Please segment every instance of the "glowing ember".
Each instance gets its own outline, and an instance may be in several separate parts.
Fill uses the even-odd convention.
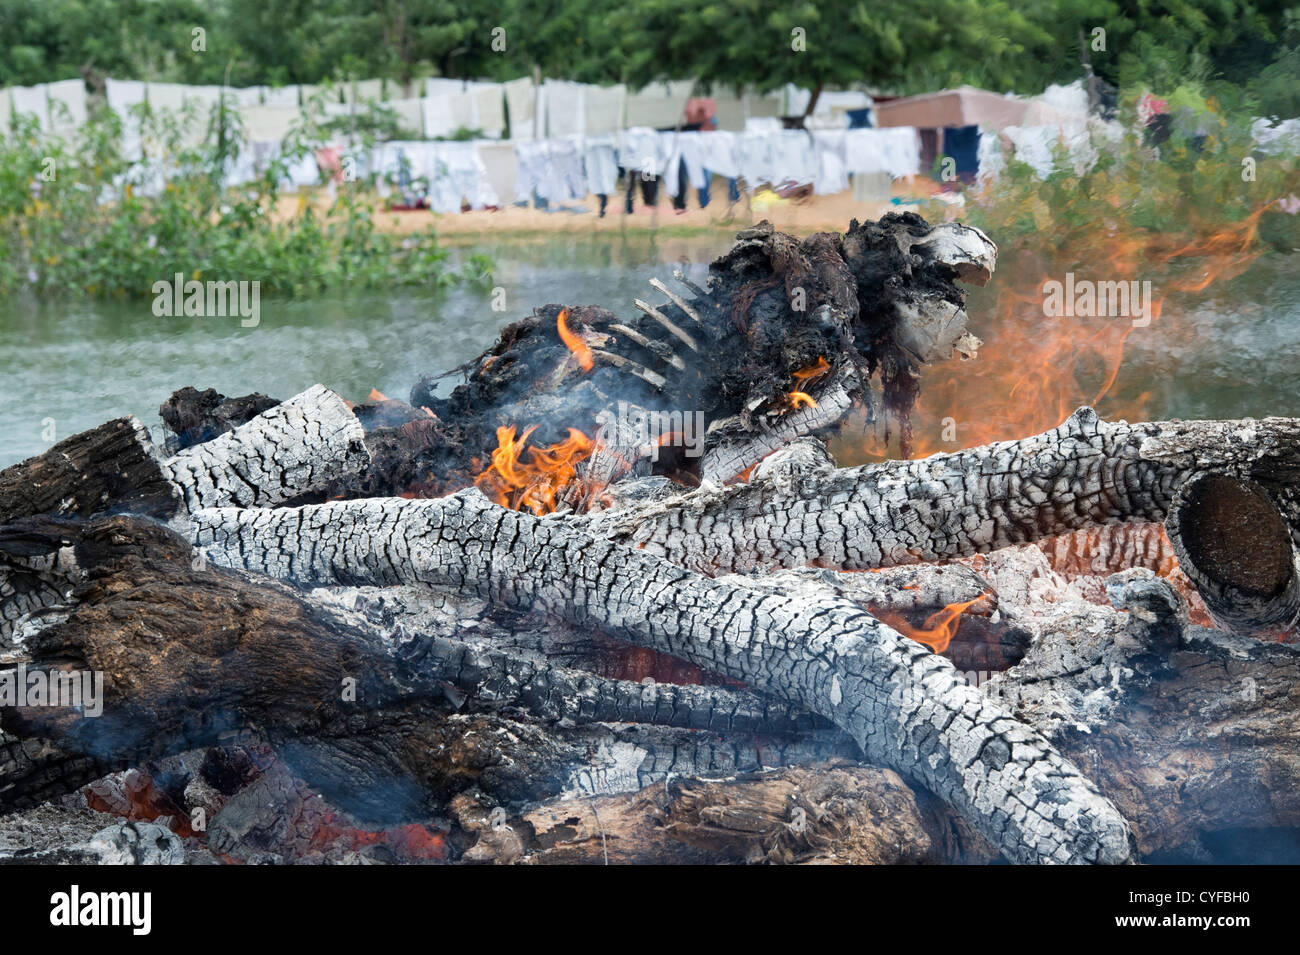
[[[972,600],[949,605],[929,616],[922,627],[914,627],[898,614],[877,614],[882,621],[905,636],[927,645],[936,653],[944,653],[957,631],[961,615],[969,608],[983,598],[982,595]]]
[[[334,845],[341,845],[356,851],[371,845],[382,845],[390,848],[400,862],[419,862],[442,861],[447,857],[447,846],[442,832],[429,826],[414,823],[381,830],[368,830],[349,826],[342,816],[330,812],[323,819],[320,826],[310,839],[312,849],[325,850]]]
[[[557,317],[557,329],[559,336],[565,345],[574,355],[584,371],[591,371],[594,366],[594,360],[591,350],[581,338],[569,330],[566,324],[568,313],[567,308],[562,308]]]
[[[597,445],[581,431],[570,427],[568,439],[545,448],[530,447],[526,442],[537,426],[528,427],[517,439],[515,426],[497,428],[498,448],[491,453],[491,465],[475,479],[475,484],[499,505],[517,510],[526,508],[539,515],[554,511],[558,493],[577,479],[577,466],[594,452]],[[585,489],[590,493],[595,487]]]

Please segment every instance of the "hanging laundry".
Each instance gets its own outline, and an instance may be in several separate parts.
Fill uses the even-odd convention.
[[[290,107],[297,108],[300,104],[300,87],[296,85],[281,87],[261,87],[263,105],[275,107]],[[311,97],[305,96],[303,102]]]
[[[706,189],[709,183],[709,172],[718,171],[707,165],[711,154],[706,141],[718,134],[693,131],[676,133],[660,133],[661,152],[669,156],[664,169],[665,188],[670,196],[679,197],[687,185],[697,190]],[[725,166],[727,159],[716,152],[712,155]],[[686,182],[681,181],[681,172],[685,173]]]
[[[437,142],[423,144],[428,149],[428,164],[430,183],[430,207],[437,213],[452,213],[460,211],[464,202],[474,209],[500,205],[500,201],[492,187],[485,166],[472,142]]]
[[[734,179],[740,176],[740,167],[735,155],[735,134],[731,132],[714,130],[701,133],[698,138],[699,162],[706,171],[729,179]]]
[[[550,159],[554,181],[560,185],[558,193],[545,196],[550,201],[582,200],[588,195],[581,143],[577,138],[550,142]]]
[[[264,87],[255,86],[253,87],[241,88],[223,87],[223,94],[231,99],[235,108],[261,105]]]
[[[461,92],[441,92],[433,96],[426,96],[422,101],[422,110],[424,135],[431,138],[450,137],[465,129],[474,129],[474,98],[472,94]]]
[[[400,131],[419,137],[425,135],[423,131],[423,117],[422,100],[417,98],[386,100],[380,105],[392,110],[396,113]]]
[[[501,138],[505,129],[504,84],[437,77],[424,80],[424,98],[436,100],[443,97],[452,97],[442,106],[433,107],[438,129],[443,130],[433,135],[451,136],[459,126],[477,131],[485,138]],[[448,129],[447,123],[459,124]]]
[[[978,178],[983,181],[997,178],[1006,167],[1006,160],[1001,139],[997,131],[986,127],[981,127],[977,156],[977,162],[979,170]]]
[[[586,192],[593,195],[608,196],[614,192],[618,174],[615,139],[612,135],[597,137],[588,137],[584,142],[583,157],[586,179]]]
[[[517,143],[518,175],[515,192],[517,201],[527,201],[535,197],[542,199],[549,203],[583,199],[588,194],[582,154],[576,139]]]
[[[282,141],[298,121],[301,114],[298,106],[265,106],[242,107],[239,111],[245,139],[249,141]]]
[[[498,204],[516,195],[518,172],[518,161],[514,144],[507,142],[477,141],[475,145],[480,160],[484,165],[493,192],[498,198]]]
[[[731,92],[714,91],[716,130],[737,132],[745,129],[746,120],[752,118],[769,118],[781,116],[782,100],[780,94],[759,94],[748,93],[738,96]]]
[[[821,130],[813,133],[814,145],[818,162],[818,171],[814,185],[814,193],[820,195],[833,195],[847,190],[849,186],[845,157],[847,138],[845,130]]]
[[[543,84],[543,94],[548,105],[548,117],[547,134],[553,138],[584,134],[587,86],[580,83],[547,79]]]
[[[87,97],[85,83],[81,78],[49,83],[47,89],[51,127],[56,133],[72,133],[85,124],[87,117]]]
[[[1026,127],[1014,126],[1004,128],[1000,133],[1011,143],[1013,160],[1028,164],[1039,178],[1048,178],[1055,168],[1054,150],[1060,139],[1060,128],[1052,125]]]
[[[524,77],[503,84],[511,139],[518,141],[534,140],[545,133],[545,124],[544,101],[539,102],[540,90],[534,85],[531,78]]]
[[[355,80],[342,84],[342,99],[344,103],[362,103],[368,101],[381,101],[384,97],[384,81],[380,79],[368,79],[364,80]]]
[[[146,85],[139,81],[123,81],[111,79],[106,79],[105,87],[107,106],[115,112],[120,119],[123,133],[123,158],[132,161],[138,160],[142,153],[141,127],[139,118],[131,108],[146,102]]]
[[[628,94],[626,106],[626,121],[629,127],[643,127],[660,128],[675,127],[683,124],[685,107],[695,83],[694,79],[651,83],[638,92]]]
[[[617,138],[618,148],[618,164],[625,169],[645,173],[652,176],[661,174],[666,167],[668,157],[663,151],[661,138],[655,130],[644,127],[635,127],[620,131]]]
[[[774,177],[770,180],[774,186],[788,187],[813,183],[818,175],[820,166],[811,133],[803,130],[781,130],[772,137],[771,150],[772,173]]]
[[[517,142],[515,146],[517,159],[517,172],[515,198],[517,202],[531,202],[535,198],[546,198],[546,193],[551,190],[548,148],[545,140],[537,141]]]
[[[845,131],[845,163],[847,171],[855,174],[862,173],[887,172],[895,178],[918,174],[921,166],[919,146],[916,129],[912,127],[887,127],[889,128],[850,129]]]
[[[476,83],[471,90],[474,98],[474,128],[480,131],[482,136],[495,139],[504,136],[506,122],[503,84],[498,83]]]
[[[759,132],[747,131],[734,135],[734,152],[740,176],[744,179],[751,191],[756,190],[763,183],[771,182],[775,176],[772,161],[772,148],[773,132]]]
[[[847,111],[850,129],[869,128],[873,126],[872,116],[873,108],[869,107],[855,109],[851,109]]]
[[[52,128],[46,86],[40,85],[29,87],[15,87],[10,90],[12,101],[12,113],[16,116],[24,116],[30,119],[35,119],[41,132],[47,132]]]
[[[959,127],[945,127],[943,131],[943,154],[954,160],[955,172],[962,181],[972,182],[978,172],[979,129],[977,124]]]
[[[623,83],[611,86],[587,86],[585,90],[584,103],[585,114],[583,131],[587,135],[600,135],[616,133],[624,127],[627,95],[627,88]]]

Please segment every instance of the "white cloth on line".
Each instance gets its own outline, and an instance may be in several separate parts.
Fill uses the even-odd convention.
[[[260,87],[262,105],[276,107],[292,107],[296,109],[300,104],[300,87],[295,85],[280,87]]]
[[[543,95],[548,105],[548,119],[547,134],[551,139],[584,134],[586,86],[580,83],[547,79],[543,84]]]
[[[624,83],[610,86],[600,86],[590,85],[586,87],[584,99],[584,133],[589,136],[611,134],[618,132],[625,124],[627,90]]]
[[[49,83],[47,88],[51,126],[54,131],[75,131],[85,124],[87,117],[87,95],[84,81],[79,78]]]
[[[920,148],[916,129],[912,127],[889,127],[852,129],[844,131],[845,141],[845,163],[847,172],[859,173],[887,172],[895,178],[918,174],[920,170]]]
[[[565,140],[551,140],[517,143],[518,173],[515,196],[517,201],[527,201],[534,195],[549,202],[559,202],[584,199],[587,194],[587,186],[579,144],[576,138]]]
[[[1056,126],[1042,125],[1023,127],[1006,127],[1001,132],[1011,144],[1014,160],[1028,164],[1039,178],[1047,178],[1053,171],[1056,165],[1054,151],[1060,140],[1060,128]]]
[[[685,107],[695,83],[694,79],[653,83],[634,93],[628,93],[626,101],[626,122],[629,127],[667,128],[678,126],[684,122]]]
[[[1006,159],[1000,137],[997,131],[989,127],[980,127],[977,151],[978,178],[982,181],[997,179],[1006,168]]]
[[[818,173],[814,183],[814,193],[820,195],[834,195],[849,189],[849,183],[845,160],[846,138],[846,130],[814,131],[813,138],[819,164]]]
[[[375,101],[383,100],[384,92],[384,81],[380,79],[366,79],[345,82],[342,87],[342,99],[344,103]]]
[[[739,165],[735,155],[735,133],[728,131],[718,130],[714,131],[702,131],[698,136],[701,164],[708,172],[730,179],[737,178],[740,174]]]
[[[820,170],[820,165],[811,133],[803,130],[781,130],[773,137],[771,160],[773,177],[770,181],[775,185],[802,185],[814,182]]]
[[[239,111],[245,140],[251,141],[279,141],[284,139],[298,120],[301,114],[298,106],[285,106],[265,105],[261,106],[242,107]]]
[[[423,119],[422,100],[415,98],[385,100],[381,105],[394,111],[397,115],[400,129],[418,136],[423,136]]]
[[[734,152],[740,175],[752,190],[766,182],[770,182],[774,176],[771,156],[772,132],[746,132],[734,134]]]
[[[506,142],[479,140],[475,144],[479,157],[484,165],[492,190],[498,198],[496,205],[500,205],[500,200],[516,195],[516,184],[518,173],[518,161],[513,143]]]
[[[668,156],[662,153],[662,140],[655,130],[645,127],[633,127],[619,132],[618,137],[618,164],[625,169],[645,173],[649,175],[663,175],[667,163]]]
[[[432,121],[435,132],[424,131],[426,136],[451,136],[461,127],[478,131],[485,138],[501,138],[505,129],[505,88],[499,83],[442,78],[430,78],[425,81],[424,96],[421,102],[430,101],[424,108],[426,121]]]
[[[428,181],[427,201],[434,212],[447,214],[460,212],[464,201],[475,209],[499,205],[500,201],[489,178],[486,166],[480,157],[475,142],[392,141],[376,147],[370,159],[371,168],[382,175],[396,173],[404,160],[408,165],[412,180],[422,177]]]
[[[588,193],[598,195],[610,195],[614,193],[617,179],[617,165],[615,141],[612,135],[594,137],[587,137],[584,144],[583,157]]]
[[[255,87],[239,88],[225,87],[223,92],[231,97],[236,107],[247,107],[261,105],[264,87],[254,86]]]
[[[505,123],[504,91],[500,83],[481,83],[476,85],[469,91],[473,99],[472,113],[474,121],[474,128],[487,138],[499,138],[504,135]]]
[[[511,139],[517,141],[530,141],[545,133],[544,100],[539,99],[540,91],[528,76],[502,84],[506,102]]]
[[[700,189],[708,184],[703,161],[703,148],[699,142],[703,135],[695,130],[687,132],[665,132],[659,134],[662,150],[668,157],[664,173],[665,188],[670,196],[678,196],[688,183],[691,188]],[[680,173],[685,167],[687,183],[680,182]]]
[[[35,117],[41,132],[48,132],[51,127],[51,122],[47,92],[45,84],[31,87],[13,87],[10,91],[12,99],[12,111],[14,115],[23,115],[29,117]]]
[[[146,83],[139,81],[122,81],[107,78],[105,88],[107,105],[116,113],[121,122],[123,134],[123,158],[132,161],[140,158],[142,151],[141,126],[140,120],[130,108],[146,102]]]

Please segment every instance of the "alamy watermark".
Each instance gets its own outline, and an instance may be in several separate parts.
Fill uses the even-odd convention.
[[[103,672],[76,670],[36,670],[28,671],[25,664],[20,664],[14,669],[0,672],[0,707],[61,707],[82,709],[85,717],[99,717],[103,711]]]
[[[1155,302],[1151,281],[1110,281],[1076,280],[1074,272],[1067,272],[1064,283],[1050,279],[1042,285],[1044,315],[1051,318],[1068,317],[1084,317],[1131,318],[1134,327],[1149,327],[1154,314]]]
[[[256,327],[260,322],[260,281],[213,281],[185,280],[183,273],[176,273],[173,280],[159,280],[150,288],[154,296],[153,315],[160,317],[225,317],[239,315],[242,327]]]
[[[689,459],[703,455],[706,426],[704,413],[700,411],[651,411],[625,401],[618,401],[616,411],[604,409],[595,416],[600,425],[597,435],[598,442],[606,447],[643,448],[649,446],[650,460],[657,461],[662,446],[681,446]]]

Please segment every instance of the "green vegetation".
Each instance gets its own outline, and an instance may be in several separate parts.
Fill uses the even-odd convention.
[[[335,201],[323,212],[306,195],[285,211],[280,186],[291,163],[313,154],[322,128],[309,116],[286,142],[284,151],[255,182],[228,189],[221,182],[237,132],[238,113],[219,107],[204,145],[187,145],[182,132],[184,117],[157,117],[141,109],[142,131],[157,161],[150,164],[122,159],[120,119],[108,109],[95,109],[76,146],[38,140],[33,128],[20,125],[0,139],[0,295],[26,290],[43,297],[70,294],[123,297],[148,296],[153,282],[179,272],[196,279],[261,281],[264,292],[294,295],[330,288],[444,284],[487,279],[491,263],[474,256],[460,274],[446,269],[446,254],[430,230],[406,236],[376,231],[377,200],[366,182],[339,182]],[[168,169],[165,186],[159,169]]]
[[[1300,95],[1300,8],[1291,0],[858,0],[796,0],[778,5],[756,0],[503,0],[496,4],[457,0],[0,0],[0,85],[27,84],[81,75],[243,85],[319,82],[347,77],[385,77],[400,83],[428,74],[509,79],[540,69],[548,77],[639,85],[661,78],[697,77],[721,86],[750,84],[769,89],[792,81],[814,90],[862,80],[886,92],[911,93],[968,82],[1002,91],[1038,93],[1050,82],[1067,82],[1080,75],[1084,44],[1096,75],[1126,90],[1144,85],[1163,95],[1192,77],[1224,103],[1266,115],[1295,116]],[[1092,49],[1097,28],[1105,31],[1104,49]],[[803,30],[803,51],[793,50],[795,29]],[[198,50],[194,30],[203,30]]]
[[[967,205],[958,209],[935,202],[921,211],[931,219],[955,216],[997,238],[1000,263],[1014,280],[998,285],[996,315],[1013,315],[1024,302],[1039,302],[1043,275],[1062,275],[1139,277],[1151,281],[1160,292],[1199,294],[1214,283],[1239,274],[1270,249],[1287,252],[1300,247],[1300,217],[1280,209],[1278,200],[1300,192],[1300,162],[1296,157],[1254,153],[1248,123],[1186,88],[1179,88],[1169,98],[1169,138],[1156,146],[1149,134],[1139,134],[1132,100],[1121,105],[1124,134],[1117,140],[1096,130],[1088,146],[1096,161],[1085,167],[1059,146],[1053,173],[1041,179],[1027,164],[1013,161],[995,181],[967,194]]]

